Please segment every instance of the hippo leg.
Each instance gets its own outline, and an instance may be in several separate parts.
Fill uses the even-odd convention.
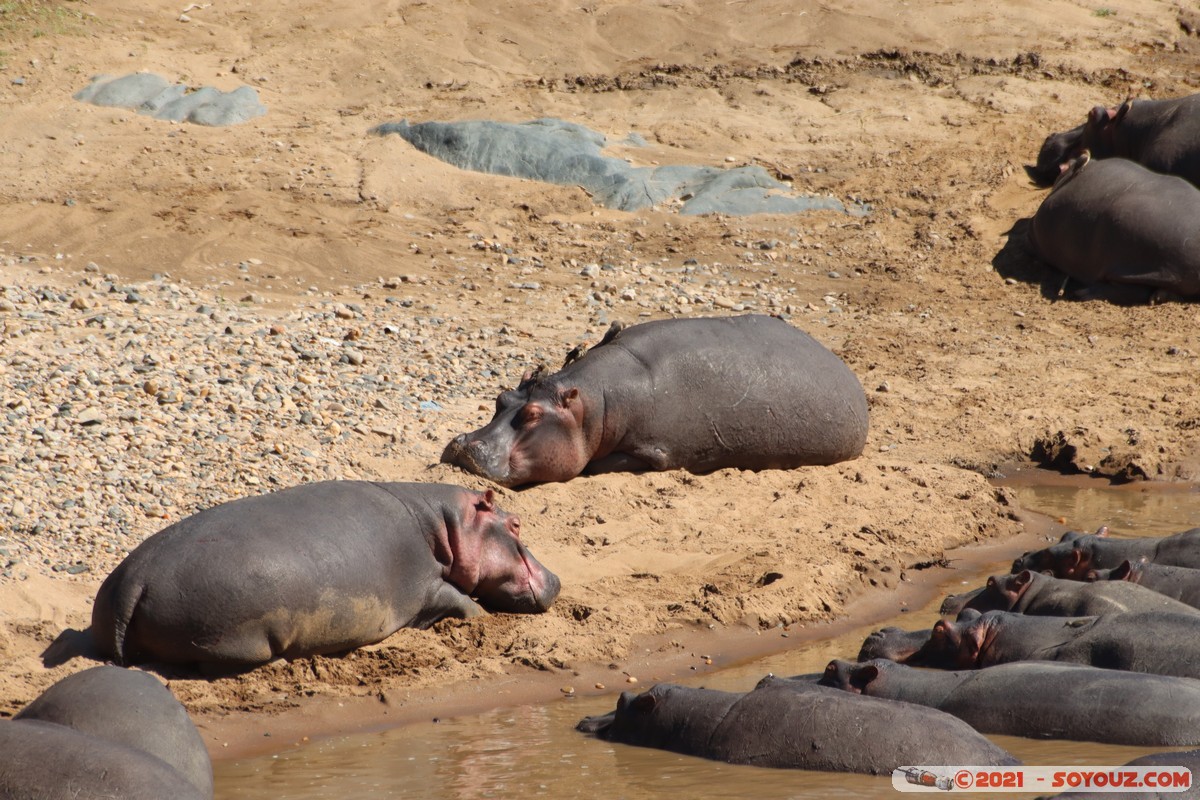
[[[644,472],[654,468],[650,464],[636,456],[624,453],[613,453],[606,457],[594,460],[588,463],[584,470],[584,474],[599,474],[615,472]]]
[[[410,626],[418,628],[426,628],[441,619],[452,617],[465,619],[485,614],[484,609],[451,583],[443,582],[436,589],[419,616]]]

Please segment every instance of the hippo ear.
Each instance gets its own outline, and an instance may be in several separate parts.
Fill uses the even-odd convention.
[[[482,494],[476,504],[476,509],[482,511],[493,511],[495,508],[495,491],[489,488]]]
[[[1118,566],[1110,571],[1109,576],[1109,580],[1126,581],[1133,581],[1133,565],[1129,560],[1125,560]]]
[[[1109,116],[1109,112],[1107,108],[1103,106],[1094,106],[1089,115],[1088,121],[1092,124],[1101,125],[1107,123]]]
[[[879,677],[880,671],[876,665],[872,664],[867,664],[858,669],[851,671],[849,683],[853,687],[860,693],[864,693],[866,688],[875,680]]]
[[[1113,113],[1109,113],[1113,123],[1120,122],[1126,115],[1132,107],[1133,102],[1133,98],[1129,98]]]
[[[1105,537],[1109,536],[1109,527],[1106,525],[1101,525],[1096,531],[1094,535],[1100,537]]]
[[[1012,588],[1020,589],[1030,583],[1032,579],[1032,572],[1029,570],[1024,570],[1012,577]]]
[[[651,692],[646,692],[636,697],[628,704],[631,711],[643,714],[648,714],[653,711],[657,704],[657,698]]]

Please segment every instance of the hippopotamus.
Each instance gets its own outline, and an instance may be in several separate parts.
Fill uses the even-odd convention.
[[[858,696],[814,684],[767,676],[749,693],[736,693],[662,683],[639,695],[623,692],[613,713],[585,718],[576,729],[609,741],[656,748],[737,764],[811,770],[881,774],[905,764],[955,764],[1012,765],[1020,762],[956,718],[930,708]]]
[[[1183,678],[1126,672],[1065,663],[1026,661],[1000,664],[981,670],[946,671],[919,669],[884,659],[856,663],[834,659],[826,668],[821,684],[868,696],[929,706],[960,718],[982,733],[1146,746],[1189,746],[1200,742],[1200,683]]]
[[[1012,571],[1018,572],[1022,570],[1047,571],[1060,578],[1085,580],[1090,570],[1115,568],[1126,560],[1144,559],[1151,563],[1200,569],[1200,527],[1166,537],[1116,538],[1109,536],[1107,527],[1102,527],[1094,534],[1085,534],[1073,531],[1066,532],[1058,543],[1042,550],[1026,553],[1014,561]]]
[[[902,660],[905,664],[946,669],[973,669],[1022,660],[1056,661],[1082,664],[1109,669],[1193,678],[1200,678],[1200,637],[1195,636],[1198,626],[1196,615],[1164,612],[1131,612],[1082,617],[1057,617],[1035,616],[1003,611],[976,612],[969,609],[961,613],[957,621],[939,620],[928,633],[926,643]]]
[[[0,720],[0,798],[36,798],[40,800],[107,800],[112,797],[127,800],[211,800],[213,793],[204,794],[181,773],[161,759],[146,752],[101,737],[89,735],[65,726],[38,720]]]
[[[1129,160],[1116,158],[1095,161],[1087,152],[1071,161],[1033,217],[1027,240],[1035,255],[1082,286],[1065,293],[1076,299],[1103,298],[1120,304],[1200,297],[1200,249],[1195,244],[1194,220],[1200,219],[1200,190],[1180,177],[1159,174]]]
[[[1200,608],[1200,569],[1150,563],[1143,559],[1132,562],[1127,559],[1115,568],[1098,570],[1089,570],[1085,578],[1089,581],[1122,581],[1136,584],[1195,608]]]
[[[1178,176],[1200,187],[1200,94],[1186,97],[1156,100],[1128,99],[1119,107],[1096,106],[1089,113],[1084,124],[1066,132],[1051,134],[1043,144],[1034,168],[1025,169],[1038,185],[1049,186],[1056,180],[1063,165],[1087,150],[1097,159],[1122,158],[1136,162],[1154,172]]]
[[[662,320],[626,327],[614,324],[599,344],[549,376],[528,372],[517,388],[499,394],[493,419],[482,429],[455,437],[446,447],[441,459],[505,486],[568,480],[583,473],[683,469],[698,473],[731,467],[755,470],[831,464],[859,457],[868,431],[868,406],[861,384],[845,363],[807,334],[776,318],[754,314],[735,317]]]
[[[104,739],[154,756],[176,769],[205,797],[213,795],[213,776],[209,755],[201,737],[181,704],[159,680],[145,672],[107,665],[94,667],[64,678],[49,688],[15,715],[14,720],[33,720],[65,726],[83,734]]]
[[[424,628],[445,617],[469,617],[482,613],[480,605],[496,612],[533,613],[546,611],[559,593],[559,579],[532,556],[519,539],[520,520],[497,507],[493,491],[479,493],[451,485],[329,480],[224,503],[177,522],[145,540],[105,579],[94,602],[91,631],[99,650],[119,663],[153,662],[195,664],[240,670],[272,660],[341,652],[382,640],[401,627]]]
[[[1178,613],[1196,613],[1193,607],[1147,588],[1126,582],[1080,582],[1025,570],[1013,574],[990,576],[981,590],[945,598],[941,610],[943,614],[956,614],[964,608],[981,611],[1000,610],[1047,616],[1087,616],[1126,611],[1168,611]]]

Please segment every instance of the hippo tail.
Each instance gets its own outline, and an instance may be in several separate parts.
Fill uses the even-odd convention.
[[[129,626],[145,592],[145,584],[140,581],[125,581],[119,579],[121,570],[117,569],[104,583],[98,592],[93,606],[91,630],[92,638],[101,652],[113,659],[114,663],[123,666],[127,664],[126,651],[126,637]]]

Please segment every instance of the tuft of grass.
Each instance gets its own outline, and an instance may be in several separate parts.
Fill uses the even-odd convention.
[[[37,38],[49,35],[57,35],[81,32],[86,24],[87,18],[83,12],[72,6],[76,5],[70,0],[0,0],[0,37],[8,39],[30,37]]]
[[[1102,7],[1094,10],[1094,16],[1101,17],[1101,18],[1108,17],[1116,15],[1116,11],[1112,9],[1106,7]]]

